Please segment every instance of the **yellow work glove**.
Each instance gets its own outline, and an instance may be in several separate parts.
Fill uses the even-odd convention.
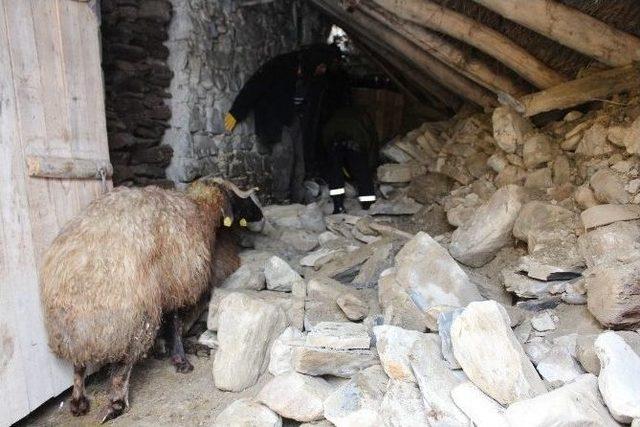
[[[236,118],[230,113],[225,114],[224,123],[225,129],[228,133],[229,132],[233,131],[237,123],[237,122]]]

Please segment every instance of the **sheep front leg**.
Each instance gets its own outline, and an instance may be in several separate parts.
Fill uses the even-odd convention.
[[[171,314],[171,338],[172,344],[171,363],[176,367],[176,372],[183,373],[189,373],[194,369],[193,365],[189,362],[186,356],[182,339],[183,329],[183,323],[180,315],[177,311]]]
[[[70,410],[73,416],[81,416],[87,414],[90,408],[90,403],[85,394],[85,383],[86,367],[81,365],[74,365],[74,376],[73,389],[70,404]]]
[[[129,385],[133,362],[120,362],[112,365],[111,378],[111,386],[109,398],[109,406],[103,411],[103,415],[101,417],[101,422],[103,423],[116,418],[122,414],[129,407]]]

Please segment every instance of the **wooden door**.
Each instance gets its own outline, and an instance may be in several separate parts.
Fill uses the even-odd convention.
[[[71,386],[71,371],[66,363],[55,358],[48,349],[39,299],[38,268],[44,251],[65,223],[103,191],[103,183],[94,179],[55,179],[29,176],[27,162],[28,158],[81,159],[85,165],[96,161],[108,165],[108,157],[100,51],[99,24],[95,11],[95,3],[75,0],[0,0],[0,403],[0,426],[8,425],[26,415],[45,401]]]

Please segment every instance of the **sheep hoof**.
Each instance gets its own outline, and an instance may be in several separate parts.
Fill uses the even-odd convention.
[[[89,412],[90,406],[90,402],[88,398],[84,396],[79,397],[81,398],[75,399],[70,399],[70,411],[72,415],[76,417],[85,415]]]
[[[126,404],[124,400],[120,399],[115,401],[112,401],[101,418],[101,423],[105,423],[118,417],[123,413],[126,408]]]
[[[194,368],[192,364],[190,363],[186,357],[177,356],[173,356],[171,360],[172,364],[176,367],[176,372],[181,373],[187,373],[192,372]]]

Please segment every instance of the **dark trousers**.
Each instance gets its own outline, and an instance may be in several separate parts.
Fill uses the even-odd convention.
[[[344,195],[345,176],[343,171],[346,170],[356,183],[359,195],[359,199],[361,203],[370,203],[375,201],[375,195],[373,179],[368,165],[367,156],[358,145],[350,141],[338,141],[331,144],[327,151],[327,169],[326,178],[332,196]]]
[[[283,128],[281,140],[274,145],[271,158],[272,162],[272,170],[273,182],[272,193],[277,202],[281,203],[288,200],[298,203],[302,202],[304,198],[304,190],[303,183],[305,176],[305,169],[302,132],[297,116],[292,123],[292,124]]]

